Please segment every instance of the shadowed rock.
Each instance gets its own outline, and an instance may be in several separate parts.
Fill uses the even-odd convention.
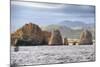
[[[90,31],[86,30],[87,31],[83,31],[81,34],[80,38],[79,45],[89,45],[93,44],[92,39],[92,35]]]
[[[17,52],[19,51],[19,47],[17,45],[15,48],[14,46],[14,51]]]
[[[43,31],[42,30],[43,38],[43,44],[46,45],[48,44],[51,36],[51,32]]]
[[[63,45],[68,45],[68,41],[67,38],[64,38],[63,43]]]
[[[73,45],[76,45],[78,43],[75,41],[74,40]]]
[[[49,45],[63,45],[62,37],[60,31],[58,30],[54,30],[52,33],[49,43]]]

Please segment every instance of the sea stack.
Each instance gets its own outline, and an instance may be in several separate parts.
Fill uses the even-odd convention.
[[[60,31],[59,30],[55,30],[53,31],[52,32],[51,37],[49,43],[49,45],[63,45],[62,37]]]
[[[93,44],[92,37],[92,33],[88,30],[84,31],[83,31],[80,36],[79,46],[80,45],[92,45]]]
[[[42,45],[43,40],[43,36],[41,28],[37,25],[32,23],[28,23],[30,24],[26,24],[21,28],[17,30],[17,31],[12,34],[11,33],[12,45],[16,46],[17,44],[15,44],[16,38],[18,41],[17,42],[20,47],[21,46],[29,46],[34,45],[32,46],[37,45]]]

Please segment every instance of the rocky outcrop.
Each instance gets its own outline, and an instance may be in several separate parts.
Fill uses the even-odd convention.
[[[59,30],[54,30],[51,35],[50,42],[49,40],[49,45],[62,45],[63,43],[61,34]]]
[[[90,31],[86,30],[87,31],[83,31],[81,34],[80,37],[79,45],[89,45],[93,44],[92,39],[92,35]]]
[[[42,30],[43,38],[43,43],[44,45],[48,45],[49,43],[50,38],[51,36],[51,32],[43,31]]]
[[[63,45],[68,45],[68,41],[67,38],[64,38],[63,41]]]
[[[62,37],[60,31],[58,30],[57,29],[52,31],[52,33],[50,32],[41,30],[41,29],[38,25],[30,23],[28,24],[26,24],[15,32],[11,34],[11,45],[16,46],[28,46],[43,45],[68,45],[68,41],[67,38],[64,38],[62,41]],[[84,45],[93,44],[92,39],[92,35],[90,31],[87,30],[83,32],[82,33],[80,37],[80,41],[78,42],[80,45]],[[76,45],[76,42],[74,42],[73,45]]]
[[[12,44],[16,46],[17,45],[26,45],[24,46],[29,45],[41,45],[43,41],[43,36],[41,28],[37,25],[36,24],[28,23],[30,24],[26,24],[21,28],[16,31],[16,32],[11,35],[11,44]],[[17,43],[16,41],[17,38]]]
[[[18,41],[18,40],[22,39],[22,34],[23,34],[21,30],[17,30],[16,32],[11,34],[11,45],[16,46]]]

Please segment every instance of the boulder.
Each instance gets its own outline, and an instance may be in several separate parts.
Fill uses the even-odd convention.
[[[67,38],[64,38],[63,41],[63,45],[68,45],[68,41]]]
[[[51,35],[49,43],[49,45],[63,45],[62,37],[60,31],[58,30],[54,30]]]
[[[17,52],[19,51],[19,47],[17,45],[15,48],[14,46],[14,51]]]
[[[89,45],[93,44],[92,37],[92,35],[90,31],[88,30],[84,31],[83,31],[80,36],[80,37],[79,45]]]

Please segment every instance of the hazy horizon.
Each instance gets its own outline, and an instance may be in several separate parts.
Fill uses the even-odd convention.
[[[52,24],[56,24],[64,21],[79,21],[85,23],[95,23],[95,8],[94,6],[86,5],[79,5],[61,4],[48,3],[44,3],[30,2],[25,2],[15,1],[11,1],[11,32],[14,31],[24,25],[24,24],[32,22],[39,25],[40,26],[44,26]]]

